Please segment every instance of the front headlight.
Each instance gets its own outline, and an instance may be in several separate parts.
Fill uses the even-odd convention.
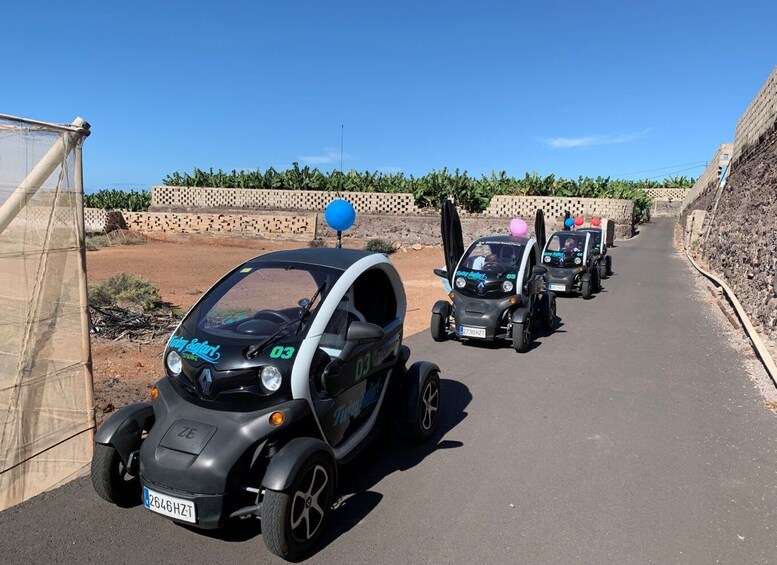
[[[178,376],[182,370],[182,360],[179,354],[175,350],[171,350],[168,354],[166,360],[167,367],[174,376]]]
[[[580,265],[582,263],[582,259],[578,257],[576,257],[574,258],[574,262],[576,265]]]
[[[513,290],[514,286],[512,282],[513,281],[505,280],[502,284],[502,290],[505,292],[510,292]]]
[[[455,279],[455,286],[458,288],[464,288],[466,284],[466,280],[462,277],[459,277]]]
[[[543,257],[543,262],[549,263],[551,261],[551,257],[547,255]]]
[[[280,370],[274,366],[270,365],[263,368],[261,374],[261,380],[263,385],[268,391],[273,392],[277,391],[280,387],[282,380],[282,376]]]

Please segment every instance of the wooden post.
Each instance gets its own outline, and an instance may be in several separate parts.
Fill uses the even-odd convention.
[[[76,218],[77,240],[79,255],[79,274],[78,278],[80,305],[80,313],[82,332],[82,360],[84,364],[85,390],[87,415],[87,423],[90,435],[93,439],[95,424],[94,402],[93,391],[93,376],[89,321],[87,283],[87,274],[83,193],[83,176],[82,153],[83,137],[76,143],[75,150],[74,175],[76,194],[75,202],[76,208]]]

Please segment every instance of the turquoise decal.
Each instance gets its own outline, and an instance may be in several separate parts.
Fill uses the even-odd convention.
[[[220,358],[220,345],[212,345],[206,340],[201,342],[195,338],[190,340],[177,336],[173,336],[170,340],[168,344],[170,348],[174,349],[183,354],[182,356],[190,360],[194,360],[193,357],[212,363],[216,363]]]

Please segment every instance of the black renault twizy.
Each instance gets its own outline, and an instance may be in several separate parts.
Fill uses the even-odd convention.
[[[601,254],[598,247],[594,245],[594,239],[589,231],[577,230],[573,231],[556,231],[548,240],[544,248],[542,256],[542,263],[547,269],[547,283],[549,290],[561,293],[572,293],[579,292],[584,299],[590,299],[593,294],[601,290],[600,264]]]
[[[533,324],[538,321],[546,331],[554,329],[557,323],[556,300],[554,293],[547,290],[545,284],[546,269],[540,264],[540,247],[535,239],[526,236],[528,228],[522,220],[518,221],[519,229],[513,230],[511,235],[497,235],[484,237],[475,241],[464,252],[458,215],[452,203],[448,201],[443,206],[442,227],[447,269],[436,269],[435,274],[447,281],[451,288],[449,297],[452,301],[440,300],[433,305],[430,329],[434,341],[443,341],[447,339],[492,341],[507,340],[511,342],[515,350],[522,353],[529,350],[533,337]],[[544,235],[544,222],[541,211],[537,213],[537,233]]]
[[[336,494],[339,465],[352,458],[391,421],[398,421],[412,439],[420,442],[434,435],[441,403],[438,366],[421,361],[407,367],[410,351],[402,342],[406,300],[400,277],[386,255],[351,249],[305,249],[270,253],[244,263],[225,276],[196,303],[170,339],[164,353],[165,376],[151,389],[151,403],[132,404],[119,410],[98,429],[92,467],[92,481],[99,496],[120,506],[141,503],[148,509],[180,523],[203,529],[216,529],[237,518],[260,518],[264,542],[273,553],[290,560],[306,555],[322,533]]]
[[[597,227],[586,227],[584,228],[580,228],[576,231],[590,233],[593,241],[593,248],[599,250],[600,254],[598,262],[600,279],[604,279],[608,278],[613,274],[612,265],[612,257],[608,252],[608,247],[605,240],[605,234],[604,229]]]

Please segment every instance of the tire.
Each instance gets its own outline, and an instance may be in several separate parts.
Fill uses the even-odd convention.
[[[599,277],[600,279],[604,279],[608,276],[606,270],[607,272],[606,264],[604,263],[599,263],[598,268],[599,273]]]
[[[439,374],[435,371],[430,371],[421,384],[417,407],[416,418],[414,422],[410,423],[407,431],[408,439],[414,443],[422,443],[430,439],[434,434],[436,430],[438,422],[441,403],[441,392]]]
[[[516,352],[523,353],[527,352],[530,346],[532,340],[531,333],[532,320],[530,316],[527,316],[525,320],[522,324],[513,324],[512,329],[512,334],[513,346]]]
[[[334,497],[334,472],[330,458],[323,453],[315,453],[309,457],[296,476],[289,492],[266,490],[262,503],[261,518],[262,536],[267,547],[271,552],[286,560],[296,560],[304,557],[318,540],[325,529],[329,518]]]
[[[542,326],[543,329],[549,331],[555,329],[557,317],[556,314],[556,299],[555,294],[547,292],[543,297]]]
[[[605,258],[606,260],[606,273],[607,277],[612,276],[613,272],[612,267],[612,259],[609,255]]]
[[[594,268],[592,275],[592,289],[594,293],[599,293],[602,289],[601,279],[598,268]]]
[[[103,499],[110,503],[125,507],[138,504],[141,500],[140,478],[129,475],[126,467],[118,452],[114,447],[95,443],[91,466],[91,480],[96,493]]]
[[[589,300],[592,296],[591,279],[586,279],[581,282],[581,294],[584,300]]]
[[[442,342],[448,340],[448,319],[450,315],[450,307],[446,305],[446,307],[442,309],[442,313],[433,313],[431,317],[430,328],[432,337],[435,342]]]

